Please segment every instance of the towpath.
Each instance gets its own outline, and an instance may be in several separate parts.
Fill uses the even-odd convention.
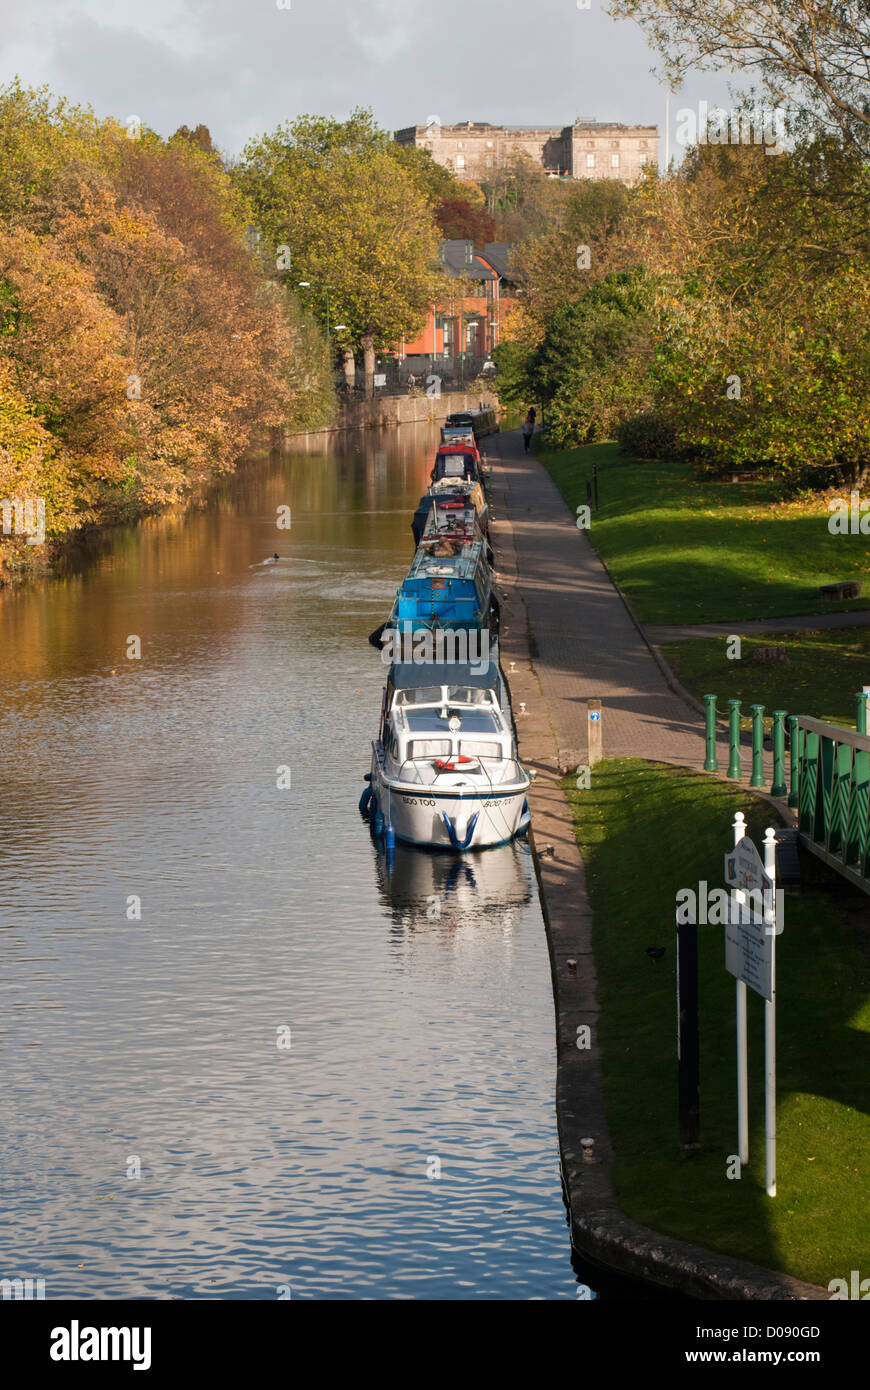
[[[499,582],[522,601],[529,625],[531,658],[564,766],[586,762],[587,699],[602,699],[603,754],[607,758],[632,756],[701,768],[704,760],[703,722],[699,714],[670,687],[584,532],[580,530],[548,473],[533,455],[524,455],[518,433],[508,431],[488,441],[487,455],[492,464],[494,527]],[[523,621],[521,611],[515,610],[511,621]],[[518,717],[518,731],[523,737],[522,716]]]

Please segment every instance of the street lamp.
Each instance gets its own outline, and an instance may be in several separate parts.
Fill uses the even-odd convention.
[[[322,287],[324,291],[326,300],[326,325],[327,339],[330,340],[330,319],[329,296],[329,286]],[[307,288],[312,286],[311,282],[298,282],[299,287],[303,287]]]

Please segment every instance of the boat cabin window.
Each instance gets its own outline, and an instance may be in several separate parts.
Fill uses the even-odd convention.
[[[472,687],[448,687],[448,703],[482,705],[490,703],[490,691],[484,688]]]
[[[503,755],[499,743],[462,739],[459,744],[459,754],[484,760],[488,759],[495,760],[500,760]]]
[[[422,704],[441,704],[442,692],[440,686],[427,687],[422,686],[413,688],[400,690],[397,695],[397,703],[401,705]]]
[[[451,457],[447,457],[443,459],[443,476],[455,478],[464,478],[465,472],[465,461],[464,456],[458,455]]]
[[[491,705],[496,693],[489,688],[448,686],[422,686],[401,689],[396,694],[396,703],[400,706],[425,705],[474,705],[481,706]]]
[[[408,747],[408,757],[412,760],[434,757],[442,757],[449,756],[452,752],[450,739],[416,739],[409,742]]]

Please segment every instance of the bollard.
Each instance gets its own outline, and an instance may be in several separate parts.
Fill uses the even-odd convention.
[[[764,787],[763,752],[763,719],[764,705],[755,704],[750,707],[752,718],[752,772],[750,782],[750,786],[754,788]]]
[[[716,730],[715,726],[716,708],[716,695],[708,694],[703,697],[705,702],[706,736],[706,752],[703,770],[712,771],[718,770],[718,765],[716,751]]]
[[[587,727],[588,750],[587,754],[588,764],[590,768],[602,760],[603,752],[601,699],[589,699],[587,703],[588,718]]]
[[[785,779],[785,726],[786,710],[774,710],[772,715],[773,719],[773,782],[771,788],[771,795],[778,797],[786,795],[788,789]]]
[[[740,759],[740,700],[729,699],[729,763],[727,777],[733,779],[740,779],[742,773]]]
[[[867,734],[867,702],[870,689],[866,688],[856,694],[857,707],[856,726],[858,734]]]
[[[594,508],[597,512],[599,504],[598,477],[597,464],[593,464],[593,479],[594,501]]]
[[[799,777],[800,757],[798,723],[798,716],[790,715],[788,720],[790,735],[790,791],[788,799],[788,807],[795,808],[799,807]]]
[[[586,505],[590,507],[590,512],[593,508],[593,501],[592,484],[590,480],[586,480]]]

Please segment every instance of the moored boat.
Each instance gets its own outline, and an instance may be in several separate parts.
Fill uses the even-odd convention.
[[[373,743],[372,765],[361,808],[372,820],[374,829],[405,843],[462,851],[487,848],[507,842],[528,829],[529,817],[526,795],[531,781],[518,759],[506,704],[506,693],[497,660],[480,669],[458,663],[446,665],[394,663],[385,692],[379,736]]]

